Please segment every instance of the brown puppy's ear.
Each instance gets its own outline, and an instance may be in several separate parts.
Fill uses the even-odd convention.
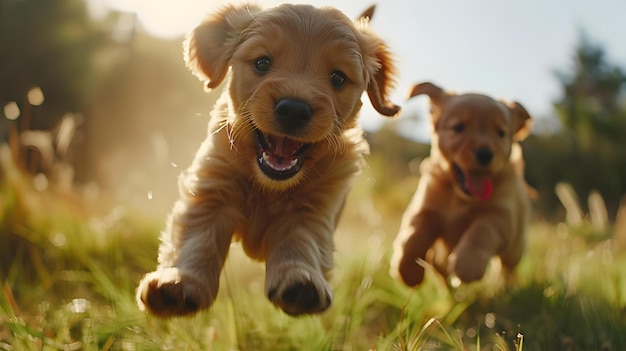
[[[516,102],[508,102],[506,104],[511,114],[512,120],[513,139],[516,141],[520,141],[524,139],[529,135],[532,128],[532,121],[531,117],[527,111],[520,103]]]
[[[445,102],[445,98],[450,95],[438,86],[430,82],[424,82],[414,85],[409,94],[409,99],[416,96],[424,94],[428,95],[431,101],[431,119],[432,123],[436,126],[438,122],[442,109],[442,107]]]
[[[206,81],[206,89],[212,89],[218,86],[223,80],[228,71],[231,57],[240,41],[240,35],[254,19],[254,15],[260,12],[261,8],[254,5],[229,5],[216,13],[209,16],[191,32],[187,35],[183,45],[184,51],[184,59],[188,68],[201,80]]]
[[[366,90],[373,107],[381,114],[387,116],[396,116],[400,110],[400,106],[396,105],[389,101],[389,92],[395,83],[395,79],[396,71],[392,56],[387,46],[382,39],[369,30],[369,24],[375,12],[376,5],[372,5],[363,11],[357,18],[358,36],[360,40],[361,54],[365,72]]]
[[[425,82],[414,85],[409,95],[409,98],[419,95],[424,94],[428,95],[432,102],[436,105],[441,105],[442,99],[445,95],[445,91],[438,86],[430,82]]]
[[[430,82],[422,82],[424,83],[415,84],[411,90],[409,94],[409,99],[415,96],[426,94],[430,99],[430,119],[436,129],[439,122],[445,99],[450,95],[441,88]]]
[[[378,37],[367,29],[367,16],[362,16],[358,24],[363,28],[359,28],[360,33],[360,37],[361,54],[365,72],[366,90],[373,107],[381,114],[387,116],[395,116],[400,110],[400,106],[393,104],[389,99],[390,91],[395,83],[395,79],[396,71],[393,58],[386,44]],[[363,13],[373,15],[373,9],[370,8]]]
[[[400,106],[393,104],[389,99],[390,91],[395,83],[394,79],[395,73],[395,68],[390,54],[385,45],[380,45],[375,55],[376,58],[379,64],[379,68],[373,73],[367,86],[367,93],[374,108],[383,115],[393,117],[401,110]]]

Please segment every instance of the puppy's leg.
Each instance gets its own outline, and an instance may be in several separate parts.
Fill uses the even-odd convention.
[[[169,219],[167,230],[162,234],[162,242],[159,252],[159,266],[156,271],[148,274],[142,279],[137,290],[137,301],[140,308],[158,316],[166,317],[192,314],[211,305],[217,295],[220,274],[226,257],[233,233],[240,217],[237,211],[224,206],[207,194],[198,193],[193,199],[184,199],[177,202]]]
[[[517,240],[515,242],[511,243],[509,248],[505,252],[501,254],[500,258],[503,269],[504,276],[507,286],[515,286],[517,283],[517,276],[514,268],[518,265],[521,260],[526,249],[526,238],[525,227],[519,234]]]
[[[516,266],[518,265],[522,258],[525,248],[526,243],[522,240],[514,245],[501,255],[500,258],[505,272],[509,272],[513,271]]]
[[[515,280],[514,270],[521,260],[527,247],[527,234],[529,222],[530,209],[530,205],[527,199],[524,195],[520,195],[520,204],[515,212],[516,226],[512,236],[512,240],[508,243],[508,246],[500,256],[505,275],[507,281],[511,281]]]
[[[421,283],[424,277],[425,271],[422,260],[424,260],[427,252],[436,240],[441,231],[441,227],[438,214],[427,211],[422,211],[411,217],[405,217],[398,235],[394,242],[394,251],[391,260],[390,274],[396,278],[401,278],[408,286],[415,286]]]
[[[295,316],[303,314],[319,313],[327,309],[332,301],[332,291],[325,277],[333,266],[332,256],[334,248],[332,234],[334,230],[334,226],[327,223],[318,223],[296,216],[291,216],[289,222],[277,228],[272,228],[271,237],[269,245],[270,249],[266,264],[266,273],[265,290],[269,300],[288,314]]]
[[[436,240],[432,247],[428,252],[426,257],[426,261],[432,264],[436,271],[443,277],[448,277],[448,259],[450,251],[446,244],[441,240]]]
[[[454,274],[464,282],[470,282],[480,280],[483,276],[490,259],[501,249],[503,244],[502,235],[504,225],[499,225],[498,220],[494,217],[488,217],[487,220],[482,220],[474,222],[463,234],[460,241],[454,249],[450,256],[449,263],[449,272]]]

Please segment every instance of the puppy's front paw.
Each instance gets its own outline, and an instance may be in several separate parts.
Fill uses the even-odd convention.
[[[293,316],[298,316],[304,314],[310,314],[319,313],[327,309],[332,302],[332,290],[320,272],[310,272],[302,268],[296,268],[290,270],[276,279],[268,279],[266,286],[267,295],[271,302],[282,309],[286,313]],[[268,282],[274,280],[274,282]]]
[[[202,284],[191,276],[182,273],[176,268],[164,268],[148,274],[143,278],[138,287],[136,297],[139,308],[159,317],[164,317],[181,316],[193,314],[202,309],[208,308],[214,301],[217,291],[217,286],[212,288]]]
[[[470,256],[472,255],[450,254],[449,267],[448,271],[452,274],[454,274],[462,281],[467,283],[481,280],[485,272],[489,259],[480,258],[479,255]]]
[[[400,280],[410,287],[413,287],[420,284],[424,278],[425,272],[423,259],[419,258],[413,258],[401,256],[401,254],[394,253],[394,256],[391,261],[390,268],[390,275],[396,279]]]

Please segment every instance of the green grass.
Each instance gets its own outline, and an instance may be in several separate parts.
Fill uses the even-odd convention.
[[[190,318],[160,320],[138,312],[134,299],[134,289],[142,274],[154,269],[162,219],[146,219],[139,212],[124,207],[90,205],[75,197],[50,191],[38,192],[31,187],[30,179],[4,163],[0,175],[0,274],[2,284],[0,299],[0,350],[443,350],[626,350],[626,255],[612,249],[609,233],[590,236],[586,228],[570,228],[564,224],[536,223],[531,227],[529,249],[520,266],[517,282],[506,287],[495,270],[490,271],[482,282],[454,288],[431,271],[419,289],[408,289],[390,278],[387,272],[390,244],[397,228],[400,212],[395,209],[411,192],[394,191],[394,202],[385,207],[385,199],[373,193],[365,175],[353,191],[337,234],[336,268],[331,282],[335,291],[335,301],[329,311],[317,316],[291,318],[274,308],[263,294],[263,265],[248,260],[237,245],[233,247],[223,273],[219,296],[212,309]]]

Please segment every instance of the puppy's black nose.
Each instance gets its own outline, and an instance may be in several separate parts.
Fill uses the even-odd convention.
[[[481,166],[485,166],[489,165],[493,158],[493,152],[491,149],[487,148],[480,148],[475,151],[475,156],[478,162]]]
[[[275,116],[284,132],[291,133],[295,132],[309,122],[312,116],[312,111],[309,105],[305,102],[300,100],[289,98],[283,98],[276,103],[275,108]]]

